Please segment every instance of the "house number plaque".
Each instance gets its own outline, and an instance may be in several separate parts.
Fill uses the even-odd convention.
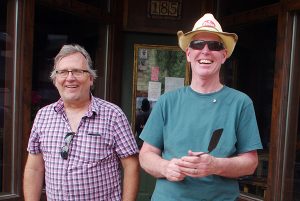
[[[181,14],[182,0],[149,0],[148,3],[148,17],[158,19],[179,19],[181,18]]]

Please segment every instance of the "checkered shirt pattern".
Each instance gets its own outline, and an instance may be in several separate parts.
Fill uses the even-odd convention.
[[[64,107],[62,99],[41,109],[38,112],[33,125],[27,149],[30,154],[42,153],[45,164],[45,179],[47,198],[48,201],[91,201],[95,200],[100,201],[116,201],[121,200],[121,171],[120,158],[127,157],[138,153],[138,149],[128,121],[125,115],[119,107],[111,103],[92,96],[92,100],[86,115],[82,118],[77,131],[69,148],[69,155],[66,161],[60,157],[60,150],[64,143],[64,138],[67,132],[71,132],[71,128],[64,111]]]

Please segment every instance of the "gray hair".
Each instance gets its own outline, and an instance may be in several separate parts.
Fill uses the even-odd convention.
[[[54,81],[54,80],[56,76],[56,71],[57,63],[63,58],[70,55],[78,52],[82,54],[85,58],[87,60],[88,66],[88,70],[94,81],[96,78],[97,77],[96,70],[92,69],[92,61],[90,56],[88,52],[81,46],[77,44],[73,44],[69,45],[63,45],[59,52],[55,57],[54,60],[54,64],[53,69],[50,75],[51,80]]]

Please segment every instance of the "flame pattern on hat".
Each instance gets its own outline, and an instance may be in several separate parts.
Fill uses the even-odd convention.
[[[210,20],[207,20],[203,22],[202,26],[212,27],[216,27],[215,26],[214,22]]]

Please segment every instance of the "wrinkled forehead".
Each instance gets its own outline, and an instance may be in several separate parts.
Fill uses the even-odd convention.
[[[212,41],[216,41],[223,42],[221,38],[217,35],[212,33],[206,32],[202,32],[195,34],[192,38],[192,40],[199,40]]]
[[[86,59],[81,53],[77,52],[75,53],[69,54],[62,57],[57,61],[56,67],[75,66],[73,65],[77,66],[77,65],[85,67],[86,65],[87,67],[87,63]]]

